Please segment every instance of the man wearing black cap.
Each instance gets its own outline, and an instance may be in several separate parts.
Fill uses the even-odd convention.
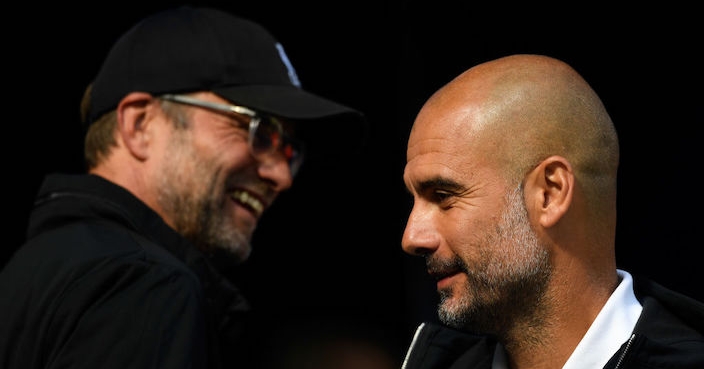
[[[260,218],[279,193],[289,188],[304,158],[304,144],[295,136],[314,121],[343,119],[363,128],[365,120],[361,113],[303,90],[282,46],[260,25],[213,9],[182,7],[148,17],[129,30],[114,45],[84,97],[81,108],[86,129],[85,152],[87,175],[52,174],[44,178],[29,222],[28,239],[0,273],[0,365],[4,368],[230,368],[238,364],[248,302],[215,265],[225,258],[238,264],[251,254],[250,240]]]

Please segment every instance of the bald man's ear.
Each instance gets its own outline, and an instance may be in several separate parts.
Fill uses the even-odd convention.
[[[125,96],[119,103],[116,109],[117,117],[118,133],[122,141],[131,154],[139,160],[144,160],[148,158],[148,149],[151,138],[151,133],[148,126],[150,120],[155,114],[152,103],[154,99],[149,93],[133,92]]]
[[[525,191],[527,203],[537,221],[545,228],[551,227],[557,223],[568,210],[572,202],[574,194],[574,175],[571,165],[565,158],[558,156],[552,156],[545,159],[532,171],[528,174],[525,186]]]

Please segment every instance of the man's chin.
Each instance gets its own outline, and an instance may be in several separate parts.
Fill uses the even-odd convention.
[[[222,247],[213,247],[205,253],[209,259],[219,270],[224,271],[240,265],[248,260],[251,254],[251,247],[248,243],[247,245],[240,245],[236,248]]]

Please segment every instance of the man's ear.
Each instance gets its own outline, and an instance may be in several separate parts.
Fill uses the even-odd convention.
[[[150,94],[141,92],[132,92],[123,97],[116,109],[118,130],[122,141],[131,154],[139,160],[144,160],[148,158],[148,149],[151,138],[151,133],[149,125],[150,121],[156,116],[153,108],[155,99]]]
[[[575,188],[574,175],[572,168],[568,160],[560,156],[552,156],[545,159],[535,168],[528,174],[525,186],[526,201],[533,210],[537,220],[545,229],[554,225],[562,218],[569,208],[572,202]]]

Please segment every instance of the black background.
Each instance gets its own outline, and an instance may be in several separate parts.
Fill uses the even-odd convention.
[[[431,93],[473,64],[512,53],[542,53],[561,58],[575,67],[601,96],[616,125],[621,141],[617,254],[620,267],[646,276],[703,301],[700,227],[702,223],[701,134],[704,117],[702,85],[702,29],[698,11],[671,3],[657,7],[621,8],[573,3],[569,8],[507,5],[488,6],[462,2],[347,1],[320,3],[306,1],[192,2],[196,5],[213,5],[259,22],[269,29],[283,44],[306,89],[364,111],[372,124],[367,149],[350,162],[304,167],[296,183],[265,216],[255,236],[255,249],[250,261],[235,272],[238,284],[273,325],[298,317],[334,316],[355,319],[379,327],[391,342],[403,348],[409,341],[417,322],[434,317],[434,285],[425,277],[421,260],[402,254],[400,240],[410,203],[402,182],[406,135],[418,110]],[[76,10],[57,2],[42,6],[14,3],[15,9],[5,15],[5,67],[7,88],[4,100],[5,195],[9,206],[5,220],[10,239],[2,248],[6,257],[20,244],[33,196],[44,173],[56,171],[81,172],[82,152],[78,110],[83,90],[96,72],[107,50],[122,32],[146,15],[178,1],[152,2],[93,2]]]

